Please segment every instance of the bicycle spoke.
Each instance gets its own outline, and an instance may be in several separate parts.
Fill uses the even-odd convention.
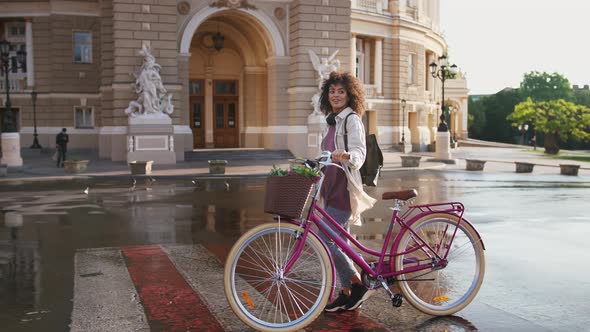
[[[307,325],[307,321],[318,316],[329,297],[329,288],[332,284],[332,275],[327,271],[330,264],[329,257],[320,241],[311,233],[297,239],[297,226],[286,224],[279,227],[268,225],[262,225],[250,231],[248,236],[238,241],[228,256],[226,271],[234,274],[231,279],[225,278],[225,285],[230,287],[229,292],[226,287],[226,294],[233,308],[241,319],[256,330],[278,330],[286,327],[299,329]],[[286,265],[293,258],[292,265],[287,274],[283,269]],[[299,245],[304,246],[295,258],[295,248]]]
[[[436,315],[446,315],[451,314],[459,310],[472,300],[481,284],[484,269],[482,248],[479,244],[480,239],[467,222],[459,224],[455,215],[448,218],[434,218],[430,219],[426,216],[411,225],[413,233],[409,232],[403,237],[396,251],[407,253],[396,257],[396,268],[401,269],[413,267],[423,267],[423,269],[410,273],[402,274],[399,278],[402,291],[409,302],[425,313]],[[440,264],[436,264],[438,259],[432,259],[435,252],[441,259],[448,255]],[[430,268],[429,260],[436,265]]]

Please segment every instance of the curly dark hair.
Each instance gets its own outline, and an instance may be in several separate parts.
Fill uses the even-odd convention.
[[[326,115],[332,112],[332,108],[329,102],[329,90],[332,85],[340,83],[346,90],[349,101],[347,106],[357,113],[358,115],[362,117],[365,111],[365,100],[364,89],[359,79],[347,72],[330,72],[329,78],[324,81],[322,88],[320,99],[320,108]]]

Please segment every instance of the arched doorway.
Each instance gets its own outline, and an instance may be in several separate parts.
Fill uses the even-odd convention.
[[[284,54],[282,39],[278,46],[273,36],[274,30],[261,24],[260,13],[254,14],[236,10],[214,9],[209,7],[197,13],[188,22],[181,40],[181,53],[190,54],[188,61],[189,101],[189,119],[193,137],[193,148],[215,148],[262,147],[264,128],[270,125],[268,121],[272,95],[268,75],[274,71],[268,64],[268,59],[276,56],[277,50]]]

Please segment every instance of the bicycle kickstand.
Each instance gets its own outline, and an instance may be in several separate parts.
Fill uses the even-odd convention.
[[[402,306],[403,298],[401,293],[394,294],[390,289],[388,285],[383,279],[380,275],[378,278],[381,283],[383,287],[389,295],[391,300],[392,300],[392,304],[394,307],[398,307]]]

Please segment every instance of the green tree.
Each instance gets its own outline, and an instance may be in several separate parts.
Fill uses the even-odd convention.
[[[512,122],[512,126],[516,127],[520,124],[529,123],[535,127],[537,132],[541,132],[545,134],[544,141],[545,153],[552,154],[557,154],[559,151],[559,141],[563,142],[567,141],[570,137],[581,140],[590,140],[590,108],[582,105],[577,105],[572,102],[563,99],[535,102],[531,98],[527,98],[527,100],[516,105],[514,112],[506,118]]]
[[[590,107],[590,90],[576,90],[578,91],[574,91],[574,95],[576,104],[583,105],[589,107]]]
[[[469,96],[468,103],[468,108],[469,112],[468,117],[468,128],[469,136],[473,138],[482,138],[485,129],[486,123],[486,117],[485,110],[481,99],[477,100]]]
[[[515,89],[505,89],[493,95],[492,95],[482,99],[483,106],[486,121],[482,136],[482,139],[491,141],[513,143],[514,139],[514,131],[511,125],[505,118],[514,111],[514,107],[522,101],[519,91]]]
[[[535,102],[563,99],[567,101],[573,101],[574,99],[573,92],[569,80],[558,73],[554,73],[550,74],[545,72],[531,71],[533,72],[526,73],[520,85],[520,91],[523,100],[530,98]]]

